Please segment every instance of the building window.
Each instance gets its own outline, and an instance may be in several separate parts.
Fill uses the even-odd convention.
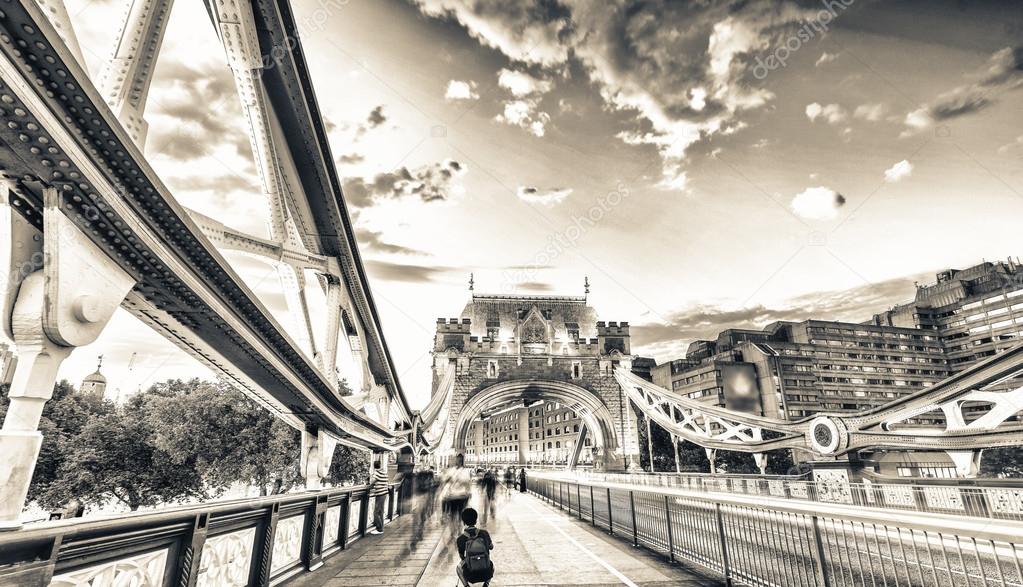
[[[487,374],[488,378],[497,378],[499,374],[499,365],[498,361],[494,360],[489,360],[488,363]]]
[[[581,361],[572,361],[572,379],[581,379]]]

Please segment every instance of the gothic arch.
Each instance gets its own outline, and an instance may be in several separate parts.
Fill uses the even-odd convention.
[[[548,380],[513,380],[495,384],[480,391],[468,399],[461,409],[454,430],[453,446],[455,453],[464,453],[467,433],[471,424],[489,407],[517,399],[533,399],[552,400],[567,405],[579,413],[593,434],[595,444],[607,454],[614,453],[620,445],[616,429],[616,423],[609,409],[595,393],[573,384],[562,381]]]

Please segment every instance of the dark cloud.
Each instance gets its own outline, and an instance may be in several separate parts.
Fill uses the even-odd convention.
[[[377,105],[370,113],[367,120],[367,124],[370,129],[378,127],[387,121],[387,117],[383,114],[383,105]]]
[[[547,292],[554,291],[554,287],[548,283],[538,282],[523,282],[516,284],[516,288],[519,289],[528,291]]]
[[[892,279],[881,283],[862,286],[848,290],[822,292],[803,295],[790,300],[786,308],[771,308],[760,305],[733,310],[723,310],[708,306],[696,306],[671,315],[666,323],[657,323],[633,325],[631,331],[633,343],[639,346],[663,346],[667,343],[680,342],[684,345],[694,340],[715,339],[719,332],[730,328],[749,329],[760,329],[773,322],[780,321],[799,321],[810,319],[862,322],[894,305],[912,299],[916,282],[930,275],[929,274]]]
[[[958,95],[949,98],[944,101],[934,104],[931,108],[931,114],[934,120],[944,120],[979,111],[989,106],[992,102],[979,92],[973,92],[968,94]]]
[[[920,110],[910,113],[906,122],[912,126],[923,127],[933,122],[947,120],[981,111],[996,103],[994,96],[1002,92],[1018,88],[1023,86],[1023,46],[1003,48],[991,55],[985,68],[976,76],[977,82],[956,89],[940,96],[930,105]]]
[[[177,177],[168,181],[177,189],[197,191],[214,191],[218,193],[236,191],[247,191],[256,194],[261,188],[248,178],[233,174],[213,176],[205,174],[184,177]]]
[[[423,251],[386,242],[382,240],[382,235],[378,232],[362,229],[356,231],[357,240],[361,248],[365,251],[372,251],[391,254],[418,255],[426,255]]]
[[[354,153],[350,153],[342,155],[338,158],[339,163],[344,164],[355,164],[363,162],[365,160],[365,156],[361,154],[352,152]]]
[[[252,156],[248,137],[242,127],[229,125],[228,121],[237,119],[242,115],[235,84],[229,69],[225,67],[208,66],[197,68],[180,62],[172,61],[158,67],[153,94],[159,89],[161,98],[153,104],[156,113],[170,117],[177,122],[172,125],[154,125],[154,130],[148,140],[156,145],[156,150],[178,160],[189,161],[205,155],[210,150],[206,147],[228,143],[234,145],[240,156],[248,158]]]
[[[449,199],[454,185],[454,180],[465,172],[465,166],[455,160],[447,160],[413,169],[402,167],[394,171],[379,174],[370,179],[364,178],[352,178],[344,181],[344,191],[347,204],[357,208],[367,207],[378,201],[411,197],[427,202],[443,201]]]
[[[375,260],[369,260],[365,262],[371,278],[389,281],[394,281],[416,283],[434,282],[436,277],[451,269],[447,267],[411,265]]]

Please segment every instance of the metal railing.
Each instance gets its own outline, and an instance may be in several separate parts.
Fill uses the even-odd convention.
[[[726,495],[704,496],[600,486],[536,475],[527,479],[529,491],[564,511],[644,548],[723,577],[726,585],[835,587],[854,586],[958,587],[976,585],[1022,586],[1023,582],[1023,524],[1011,521],[997,521],[904,512],[900,515],[857,508],[789,503],[764,505],[749,497]]]
[[[63,520],[30,525],[18,530],[0,533],[0,585],[74,587],[102,585],[190,586],[199,585],[275,585],[304,572],[316,570],[325,559],[365,534],[377,499],[386,499],[385,524],[400,514],[399,484],[392,484],[385,495],[370,497],[366,486],[350,487],[186,506],[108,518]]]
[[[636,486],[673,488],[685,490],[762,496],[832,504],[854,505],[896,510],[941,513],[986,518],[1023,521],[1023,481],[991,479],[934,479],[912,478],[903,482],[887,479],[880,481],[866,478],[861,482],[855,483],[839,480],[815,480],[809,477],[787,476],[728,475],[657,473],[605,473],[578,471],[562,473],[567,477],[598,482],[617,483]]]

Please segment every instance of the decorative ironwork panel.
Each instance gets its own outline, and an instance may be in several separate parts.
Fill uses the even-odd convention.
[[[281,519],[278,522],[274,539],[271,569],[271,574],[294,564],[300,560],[301,555],[303,531],[305,526],[305,514],[301,514]]]
[[[806,482],[791,482],[789,486],[790,496],[805,499],[809,498],[808,488]]]
[[[784,482],[779,480],[769,480],[768,483],[769,491],[771,495],[784,497],[785,493]]]
[[[900,507],[914,507],[915,503],[911,487],[907,485],[899,485],[885,484],[881,486],[881,490],[885,503],[888,505]]]
[[[959,489],[955,487],[924,486],[923,491],[925,502],[929,508],[938,509],[960,511],[965,511],[965,506]]]
[[[54,576],[50,583],[50,587],[162,587],[169,549],[165,549],[149,552],[88,567]]]
[[[819,501],[833,503],[852,504],[853,502],[849,480],[847,471],[839,470],[821,469],[814,472]]]
[[[340,524],[342,509],[341,504],[333,507],[328,508],[325,513],[324,546],[328,546],[333,545],[339,542]]]
[[[361,514],[363,504],[362,500],[353,500],[350,503],[350,508],[348,530],[348,535],[353,536],[358,533]]]
[[[196,587],[242,587],[248,584],[255,540],[256,528],[253,527],[207,538],[203,546]]]
[[[1015,488],[986,488],[985,492],[990,510],[999,514],[1023,514],[1023,489]]]

